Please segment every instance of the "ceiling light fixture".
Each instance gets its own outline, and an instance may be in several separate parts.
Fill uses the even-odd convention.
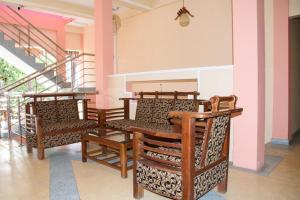
[[[113,30],[114,34],[118,34],[117,33],[121,26],[121,19],[118,15],[114,14],[113,15]]]
[[[17,8],[19,12],[23,7],[24,9],[24,5],[18,5]]]
[[[189,16],[192,17],[193,17],[195,16],[191,14],[186,8],[184,2],[184,0],[183,1],[183,6],[177,13],[177,18],[176,16],[175,20],[179,19],[179,24],[183,27],[185,27],[189,25],[190,21]]]

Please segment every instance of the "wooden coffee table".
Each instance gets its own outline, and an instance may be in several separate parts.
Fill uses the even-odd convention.
[[[87,159],[89,159],[99,163],[121,171],[121,177],[126,179],[128,170],[133,168],[133,164],[128,165],[128,161],[132,161],[132,156],[128,154],[128,150],[131,150],[133,145],[132,140],[129,133],[105,128],[99,128],[93,132],[83,135],[81,140],[82,146],[82,161],[87,163]],[[88,150],[88,143],[92,143],[97,144],[98,149]]]

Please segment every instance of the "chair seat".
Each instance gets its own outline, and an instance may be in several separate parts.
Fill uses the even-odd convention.
[[[130,131],[130,128],[133,127],[137,127],[149,129],[159,129],[166,130],[171,126],[166,124],[160,123],[152,123],[135,120],[127,119],[119,119],[121,120],[117,120],[107,121],[105,126],[118,129],[125,131]]]
[[[84,129],[95,128],[98,126],[97,122],[90,120],[75,120],[77,121],[64,122],[50,123],[52,124],[45,125],[44,129],[45,133],[53,133],[63,131],[67,131],[71,129]]]
[[[125,131],[126,131],[130,128],[128,127],[135,126],[137,123],[137,121],[128,119],[119,119],[121,120],[116,120],[108,121],[106,122],[106,126],[109,127],[122,130]]]
[[[46,135],[45,135],[43,140],[44,148],[49,148],[59,146],[64,146],[62,145],[77,143],[81,141],[81,135],[89,132],[93,129],[97,127],[98,127],[98,125],[95,121],[87,120],[76,120],[78,121],[64,122],[52,123],[45,126],[44,130]],[[26,140],[27,144],[29,144],[33,147],[37,148],[37,135],[35,134],[27,134],[26,136]],[[78,129],[77,131],[71,130],[73,128],[74,130],[74,128]],[[54,134],[56,133],[61,133],[59,134]]]

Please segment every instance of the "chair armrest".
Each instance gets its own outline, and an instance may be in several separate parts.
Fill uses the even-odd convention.
[[[130,131],[135,132],[139,132],[139,133],[153,136],[168,139],[181,139],[182,137],[181,131],[181,127],[179,126],[166,126],[166,128],[144,127],[132,127],[131,126]]]
[[[30,114],[25,114],[25,116],[26,124],[25,122],[26,128],[26,134],[36,134],[36,115]]]
[[[96,121],[100,126],[101,122],[101,110],[96,108],[86,108],[86,112],[84,118],[85,120],[89,120]]]
[[[185,112],[175,111],[171,111],[168,116],[170,118],[180,118],[178,119],[187,118],[204,119],[206,119],[211,118],[216,116],[226,114],[224,113],[231,115],[231,117],[234,117],[241,114],[243,112],[243,108],[236,108],[234,109],[225,109],[221,110],[218,112],[204,112],[200,113],[196,112]]]
[[[119,119],[125,119],[125,108],[123,107],[119,108],[103,109],[99,109],[100,114],[101,116],[100,125],[103,126],[105,125],[107,121]]]
[[[41,118],[36,116],[37,115],[31,114],[26,114],[26,133],[31,134],[38,134],[39,131],[39,134],[43,134],[44,130],[43,132],[43,122]]]

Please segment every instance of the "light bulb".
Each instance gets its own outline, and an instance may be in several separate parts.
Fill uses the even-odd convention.
[[[189,17],[187,13],[183,13],[181,16],[180,14],[179,23],[182,27],[185,27],[189,25],[190,21]]]

